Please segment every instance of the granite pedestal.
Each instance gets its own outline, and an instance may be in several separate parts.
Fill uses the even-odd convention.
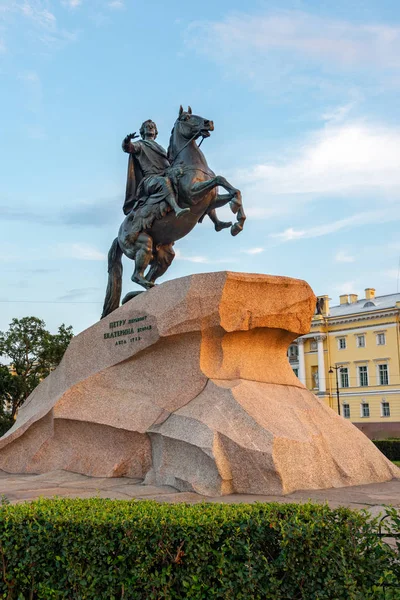
[[[150,485],[169,485],[179,490],[211,496],[234,494],[286,495],[297,490],[330,488],[388,481],[400,473],[359,430],[334,412],[303,386],[293,373],[286,356],[288,345],[300,335],[308,332],[315,307],[315,296],[306,282],[292,278],[225,272],[189,276],[166,282],[138,296],[74,338],[58,368],[39,385],[20,410],[15,426],[0,440],[0,469],[9,473],[45,473],[60,469],[97,477],[136,477]]]

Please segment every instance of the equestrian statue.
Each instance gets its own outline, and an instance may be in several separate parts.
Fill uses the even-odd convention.
[[[229,227],[233,237],[242,231],[246,217],[242,205],[241,192],[235,188],[223,177],[215,174],[209,167],[200,146],[214,128],[213,122],[193,114],[190,106],[185,112],[181,105],[178,117],[173,127],[167,153],[155,140],[158,133],[156,125],[152,120],[145,121],[140,128],[141,139],[134,133],[127,135],[122,142],[122,148],[129,156],[126,194],[123,209],[126,216],[120,227],[117,238],[113,241],[108,256],[108,282],[103,309],[102,318],[106,316],[119,307],[122,287],[122,254],[135,261],[135,268],[131,279],[146,289],[153,287],[156,280],[166,272],[175,257],[173,246],[176,241],[186,236],[206,215],[213,221],[216,232]],[[216,209],[229,203],[232,213],[236,215],[236,223],[219,221]],[[140,292],[130,292],[123,298],[123,304]],[[218,194],[218,185],[226,190],[227,194]],[[202,137],[200,144],[195,142]]]

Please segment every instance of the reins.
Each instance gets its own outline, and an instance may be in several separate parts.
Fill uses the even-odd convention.
[[[194,141],[200,132],[202,130],[199,130],[193,135],[179,151],[173,159],[173,163],[175,163],[176,160],[180,153],[193,141]],[[200,147],[205,138],[206,137],[202,136],[202,139],[198,146],[198,148]]]

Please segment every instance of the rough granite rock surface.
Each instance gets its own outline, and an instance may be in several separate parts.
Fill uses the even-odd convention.
[[[389,481],[400,473],[356,427],[336,414],[301,384],[292,371],[286,356],[288,345],[298,336],[308,332],[315,305],[315,297],[308,284],[300,280],[266,275],[220,272],[196,275],[170,281],[138,296],[74,338],[58,368],[39,385],[21,409],[14,427],[0,440],[0,469],[10,473],[44,473],[60,469],[98,477],[129,477],[143,479],[149,485],[170,485],[180,490],[214,496],[237,493],[279,495],[303,489],[320,489]]]

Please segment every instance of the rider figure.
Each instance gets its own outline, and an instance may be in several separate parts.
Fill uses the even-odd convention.
[[[123,151],[130,154],[125,202],[123,209],[125,214],[129,214],[132,209],[136,208],[145,187],[152,190],[152,198],[157,202],[165,200],[174,211],[178,218],[190,212],[190,208],[182,208],[178,206],[174,189],[170,178],[166,172],[171,166],[165,150],[155,140],[158,133],[156,125],[152,120],[146,120],[140,128],[141,141],[135,142],[131,141],[138,137],[136,133],[130,134],[123,139],[122,146]]]

